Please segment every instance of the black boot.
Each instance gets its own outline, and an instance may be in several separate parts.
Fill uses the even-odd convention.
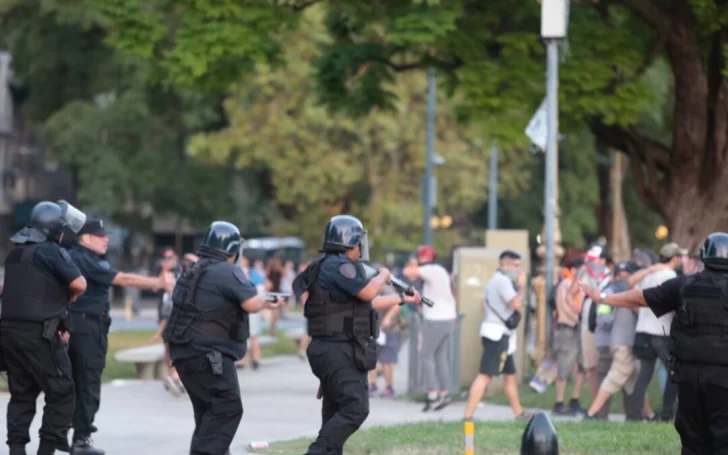
[[[91,437],[87,437],[82,439],[74,440],[73,445],[71,451],[71,455],[105,455],[105,451],[97,448],[93,447]]]
[[[56,448],[56,442],[54,441],[45,440],[41,439],[40,442],[37,454],[40,455],[54,455]]]
[[[12,455],[27,455],[24,444],[19,446],[10,446],[9,449],[9,454]]]

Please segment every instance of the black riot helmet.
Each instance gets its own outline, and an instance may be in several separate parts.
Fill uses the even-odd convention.
[[[199,255],[205,257],[214,257],[220,259],[225,259],[234,256],[237,263],[241,254],[244,240],[241,235],[239,230],[234,224],[224,221],[216,221],[211,224],[202,241],[199,251]]]
[[[70,233],[77,234],[86,222],[86,215],[67,202],[62,200],[57,202],[44,201],[39,203],[34,206],[31,212],[30,218],[23,229],[11,237],[10,241],[16,244],[33,243],[41,243],[47,241],[60,243],[64,231],[70,231]]]
[[[708,236],[700,250],[700,259],[704,264],[706,268],[715,270],[728,271],[728,233],[720,232],[714,232]]]
[[[326,226],[323,241],[322,252],[335,253],[342,252],[360,246],[360,259],[364,261],[369,261],[369,247],[368,234],[360,220],[355,217],[348,215],[340,215],[332,218]]]

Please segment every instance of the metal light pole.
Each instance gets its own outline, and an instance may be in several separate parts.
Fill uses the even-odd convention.
[[[558,129],[558,80],[559,58],[559,44],[566,36],[567,8],[567,0],[542,0],[541,34],[547,44],[547,142],[545,176],[545,223],[546,257],[545,271],[546,283],[546,296],[551,295],[551,290],[554,284],[556,231],[557,199]]]
[[[433,208],[435,204],[435,194],[433,169],[435,165],[434,145],[435,139],[435,116],[436,94],[436,87],[435,68],[431,67],[428,71],[428,101],[426,125],[427,130],[426,145],[426,160],[425,173],[423,187],[423,195],[424,209],[423,211],[424,243],[431,246],[433,242],[432,235],[432,229],[430,225],[430,221],[433,215]]]
[[[488,229],[493,230],[497,229],[498,201],[498,181],[499,177],[498,160],[498,148],[494,145],[491,146],[490,161],[490,167],[488,207]]]

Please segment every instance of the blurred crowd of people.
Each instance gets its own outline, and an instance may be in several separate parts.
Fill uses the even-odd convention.
[[[643,249],[634,250],[630,260],[616,263],[609,257],[604,246],[594,245],[585,254],[567,258],[562,269],[562,277],[548,301],[551,310],[549,343],[554,356],[556,375],[556,398],[553,410],[554,415],[583,415],[587,419],[608,419],[612,395],[621,392],[626,416],[629,421],[657,421],[668,422],[674,419],[677,403],[676,385],[667,381],[668,359],[668,343],[673,313],[657,318],[649,308],[636,309],[614,308],[592,301],[580,292],[576,282],[582,282],[604,291],[603,295],[622,292],[633,288],[644,289],[655,287],[678,275],[698,273],[699,261],[674,242],[663,246],[657,254]],[[654,412],[647,396],[648,388],[653,379],[656,365],[659,369],[660,386],[663,393],[661,411]],[[585,383],[588,387],[591,402],[585,409],[580,402],[581,390]],[[565,401],[568,378],[572,380],[571,400]]]

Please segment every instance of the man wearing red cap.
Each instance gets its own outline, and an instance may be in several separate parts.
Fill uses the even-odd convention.
[[[432,307],[422,307],[424,322],[422,330],[423,342],[421,355],[423,363],[424,380],[428,388],[427,400],[423,411],[436,410],[442,409],[452,401],[448,394],[449,373],[448,342],[457,319],[457,313],[455,300],[452,290],[450,275],[442,265],[435,263],[435,249],[429,245],[421,245],[417,250],[417,257],[418,265],[413,265],[403,268],[403,274],[410,280],[419,279],[423,281],[423,294],[432,299],[436,304]]]

